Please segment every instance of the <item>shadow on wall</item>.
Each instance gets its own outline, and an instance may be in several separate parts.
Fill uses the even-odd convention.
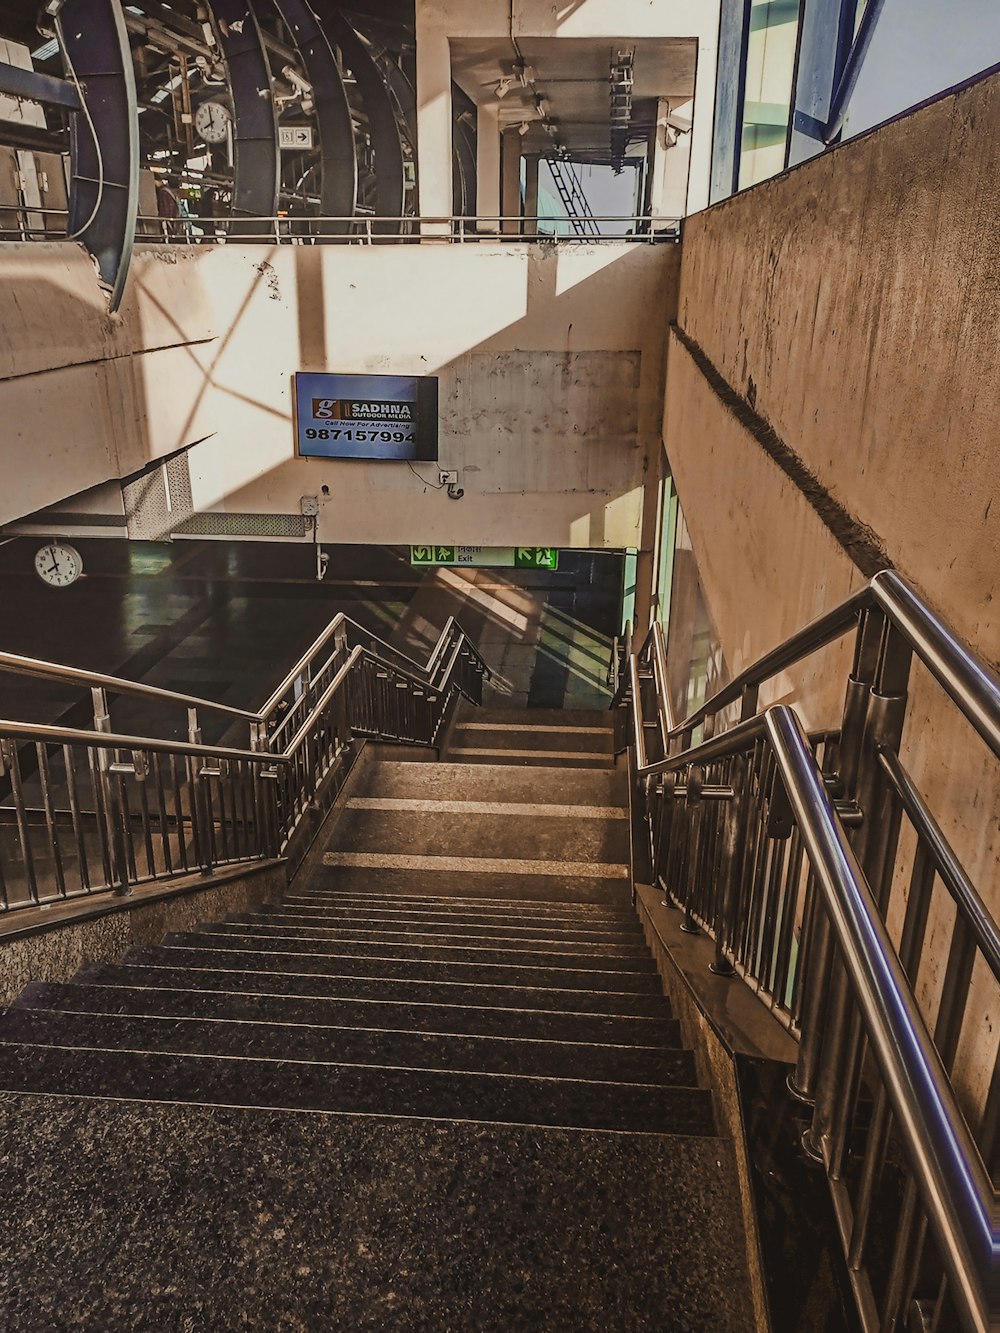
[[[406,252],[410,268],[394,272],[405,285],[387,297],[385,272],[378,277],[385,319],[395,324],[380,344],[364,289],[375,257],[371,252],[304,246],[243,250],[239,259],[255,270],[224,335],[212,346],[199,397],[219,395],[216,413],[223,425],[212,451],[217,477],[201,497],[202,507],[257,512],[290,512],[304,490],[317,490],[316,471],[332,491],[320,530],[321,540],[422,541],[437,538],[487,544],[493,539],[476,527],[490,506],[494,524],[502,504],[505,540],[594,547],[640,545],[644,483],[658,473],[666,328],[676,296],[677,248],[655,247],[661,259],[651,265],[649,247],[629,246],[602,253],[596,272],[593,249],[539,243],[528,249],[476,245],[463,273],[482,273],[493,285],[485,295],[463,288],[457,301],[426,308],[435,270],[428,266],[443,248],[423,247]],[[435,499],[437,476],[377,463],[336,460],[304,463],[292,457],[289,376],[296,370],[435,374],[441,379],[441,463],[459,470],[466,497],[460,510]],[[259,391],[251,392],[240,344],[248,321],[258,324],[253,354],[266,345],[271,353]],[[416,514],[427,515],[437,532],[411,527]],[[639,287],[654,300],[652,321],[637,295]],[[538,496],[554,497],[559,518],[548,515]],[[436,507],[415,509],[409,499],[420,493]],[[280,274],[277,300],[267,272]],[[615,297],[624,289],[627,309],[615,308]],[[658,286],[652,294],[645,279],[653,272]],[[230,423],[226,406],[243,408]],[[499,314],[491,324],[491,298]],[[479,336],[463,347],[468,331]]]

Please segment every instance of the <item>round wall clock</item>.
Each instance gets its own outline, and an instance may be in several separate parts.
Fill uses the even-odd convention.
[[[226,140],[232,118],[229,108],[222,102],[214,100],[205,100],[195,110],[194,123],[195,130],[207,144],[220,144]]]
[[[34,562],[36,572],[43,582],[52,587],[61,588],[68,587],[80,577],[83,571],[83,560],[78,550],[68,543],[55,541],[40,548],[36,554]]]

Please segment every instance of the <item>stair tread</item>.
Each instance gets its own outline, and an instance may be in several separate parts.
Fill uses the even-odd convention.
[[[648,993],[659,993],[659,981],[654,966],[647,972],[568,968],[522,963],[447,961],[392,955],[371,956],[323,952],[318,946],[298,949],[262,943],[225,941],[225,948],[216,944],[214,938],[190,934],[179,941],[169,935],[161,946],[141,946],[125,955],[126,961],[147,961],[152,954],[198,964],[199,957],[209,957],[216,966],[253,966],[262,970],[287,970],[316,974],[421,979],[432,981],[465,981],[488,985],[512,985],[557,986],[562,989]]]
[[[282,906],[274,905],[258,913],[231,914],[225,919],[234,923],[269,925],[296,925],[364,932],[387,930],[399,933],[452,935],[470,938],[548,939],[600,943],[644,943],[639,923],[628,929],[622,923],[617,930],[596,925],[588,928],[570,919],[552,919],[531,925],[524,924],[524,916],[510,914],[485,921],[471,915],[363,910],[329,906],[310,906],[302,904],[289,904]]]
[[[269,933],[315,934],[330,938],[345,936],[374,939],[409,938],[416,942],[424,939],[444,942],[467,941],[471,946],[493,941],[501,947],[508,944],[512,947],[555,945],[599,950],[607,953],[636,951],[645,948],[641,932],[589,932],[555,926],[547,928],[541,926],[525,927],[510,921],[493,926],[475,925],[435,919],[419,921],[348,916],[320,912],[313,915],[287,912],[237,915],[228,916],[226,921],[208,926],[199,925],[199,929],[218,929],[223,926]]]
[[[569,943],[533,940],[520,942],[494,941],[462,937],[420,938],[383,931],[372,937],[355,937],[349,931],[289,926],[271,927],[255,924],[241,926],[224,923],[200,924],[197,931],[168,936],[165,943],[183,942],[200,937],[248,942],[267,948],[273,943],[283,949],[299,943],[310,951],[321,951],[344,956],[379,957],[386,955],[440,961],[493,962],[540,966],[620,971],[652,971],[656,968],[647,951],[635,943],[630,946]]]
[[[78,980],[62,983],[30,982],[15,1003],[85,1012],[130,1013],[181,1017],[228,1018],[240,1021],[406,1028],[410,1031],[568,1041],[663,1049],[681,1047],[679,1024],[664,1005],[665,1017],[594,1013],[438,1002],[431,998],[410,997],[406,1000],[337,998],[258,991],[212,990],[195,984],[209,974],[194,975],[181,971],[152,969],[150,973],[110,964],[88,964],[78,972]],[[268,978],[258,978],[263,987]]]
[[[654,1133],[716,1134],[710,1094],[703,1089],[546,1078],[535,1075],[489,1074],[245,1058],[26,1045],[0,1041],[0,1090],[291,1109],[327,1110],[426,1119],[473,1120],[479,1123],[530,1124]]]
[[[453,897],[470,901],[480,895],[491,900],[521,903],[535,901],[625,908],[630,900],[630,889],[626,878],[608,876],[583,878],[573,873],[534,872],[528,874],[510,873],[499,875],[486,871],[454,870],[438,867],[421,869],[367,866],[335,866],[318,868],[311,878],[311,887],[348,894],[382,891],[395,895],[430,895],[439,899]]]
[[[217,990],[278,991],[282,994],[350,999],[368,998],[406,1002],[421,999],[451,1004],[544,1011],[669,1017],[669,1008],[661,993],[649,993],[577,990],[552,986],[478,983],[472,980],[447,982],[421,978],[352,976],[295,971],[292,958],[278,960],[279,966],[261,969],[259,957],[242,956],[221,964],[217,955],[205,951],[157,950],[156,946],[143,946],[114,967],[119,975],[146,976],[160,985],[168,975],[185,978],[188,985]]]
[[[733,1146],[720,1139],[394,1120],[386,1117],[317,1114],[3,1095],[0,1103],[7,1164],[5,1214],[9,1270],[18,1275],[5,1294],[5,1313],[11,1329],[52,1329],[54,1303],[72,1302],[74,1326],[91,1329],[179,1329],[192,1320],[197,1329],[364,1329],[412,1327],[467,1330],[663,1328],[665,1310],[673,1333],[749,1333],[755,1327],[748,1292]],[[41,1217],[46,1219],[46,1245],[37,1243]],[[138,1230],[122,1222],[141,1217]]]
[[[12,1007],[0,1020],[0,1041],[11,1043],[136,1050],[149,1052],[238,1056],[244,1058],[409,1068],[427,1068],[474,1073],[501,1073],[661,1086],[696,1086],[692,1053],[688,1051],[561,1040],[414,1032],[400,1029],[291,1024],[248,1020],[105,1013],[38,1007],[26,1001]]]

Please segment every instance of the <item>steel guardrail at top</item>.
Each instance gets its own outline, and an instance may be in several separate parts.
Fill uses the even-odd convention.
[[[671,721],[669,736],[672,740],[692,731],[707,718],[738,702],[747,690],[751,690],[845,635],[856,623],[860,612],[875,608],[885,614],[996,756],[1000,758],[1000,678],[968,649],[946,622],[899,572],[887,569],[876,574],[870,582],[836,607],[818,617],[763,656],[678,723]],[[652,648],[657,632],[662,636],[662,628],[654,624],[639,652],[640,656]],[[664,707],[670,708],[669,691],[665,689]],[[665,670],[665,656],[660,648],[660,656]]]
[[[444,240],[460,244],[505,241],[588,243],[676,243],[682,238],[683,218],[630,215],[601,215],[592,220],[610,230],[582,235],[558,230],[570,221],[565,215],[540,216],[536,219],[515,215],[477,216],[453,215],[427,216],[320,216],[298,215],[202,217],[194,213],[168,218],[157,215],[140,215],[137,219],[136,244],[211,244],[228,242],[331,244],[375,244]],[[0,241],[64,240],[69,212],[20,204],[0,205]]]
[[[453,616],[442,630],[425,667],[340,612],[332,619],[287,673],[260,710],[248,710],[216,701],[85,669],[0,651],[0,672],[79,685],[113,694],[142,698],[194,709],[212,711],[257,724],[266,722],[287,694],[303,676],[323,648],[340,632],[348,633],[352,630],[380,648],[387,661],[390,657],[406,663],[406,668],[426,684],[435,670],[449,640],[457,634],[485,672],[490,671],[486,663]],[[9,722],[10,727],[20,727],[21,723]]]

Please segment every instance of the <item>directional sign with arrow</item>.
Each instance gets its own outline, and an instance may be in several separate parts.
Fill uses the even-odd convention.
[[[313,149],[314,144],[314,129],[309,126],[281,126],[278,131],[280,148],[300,151]]]

